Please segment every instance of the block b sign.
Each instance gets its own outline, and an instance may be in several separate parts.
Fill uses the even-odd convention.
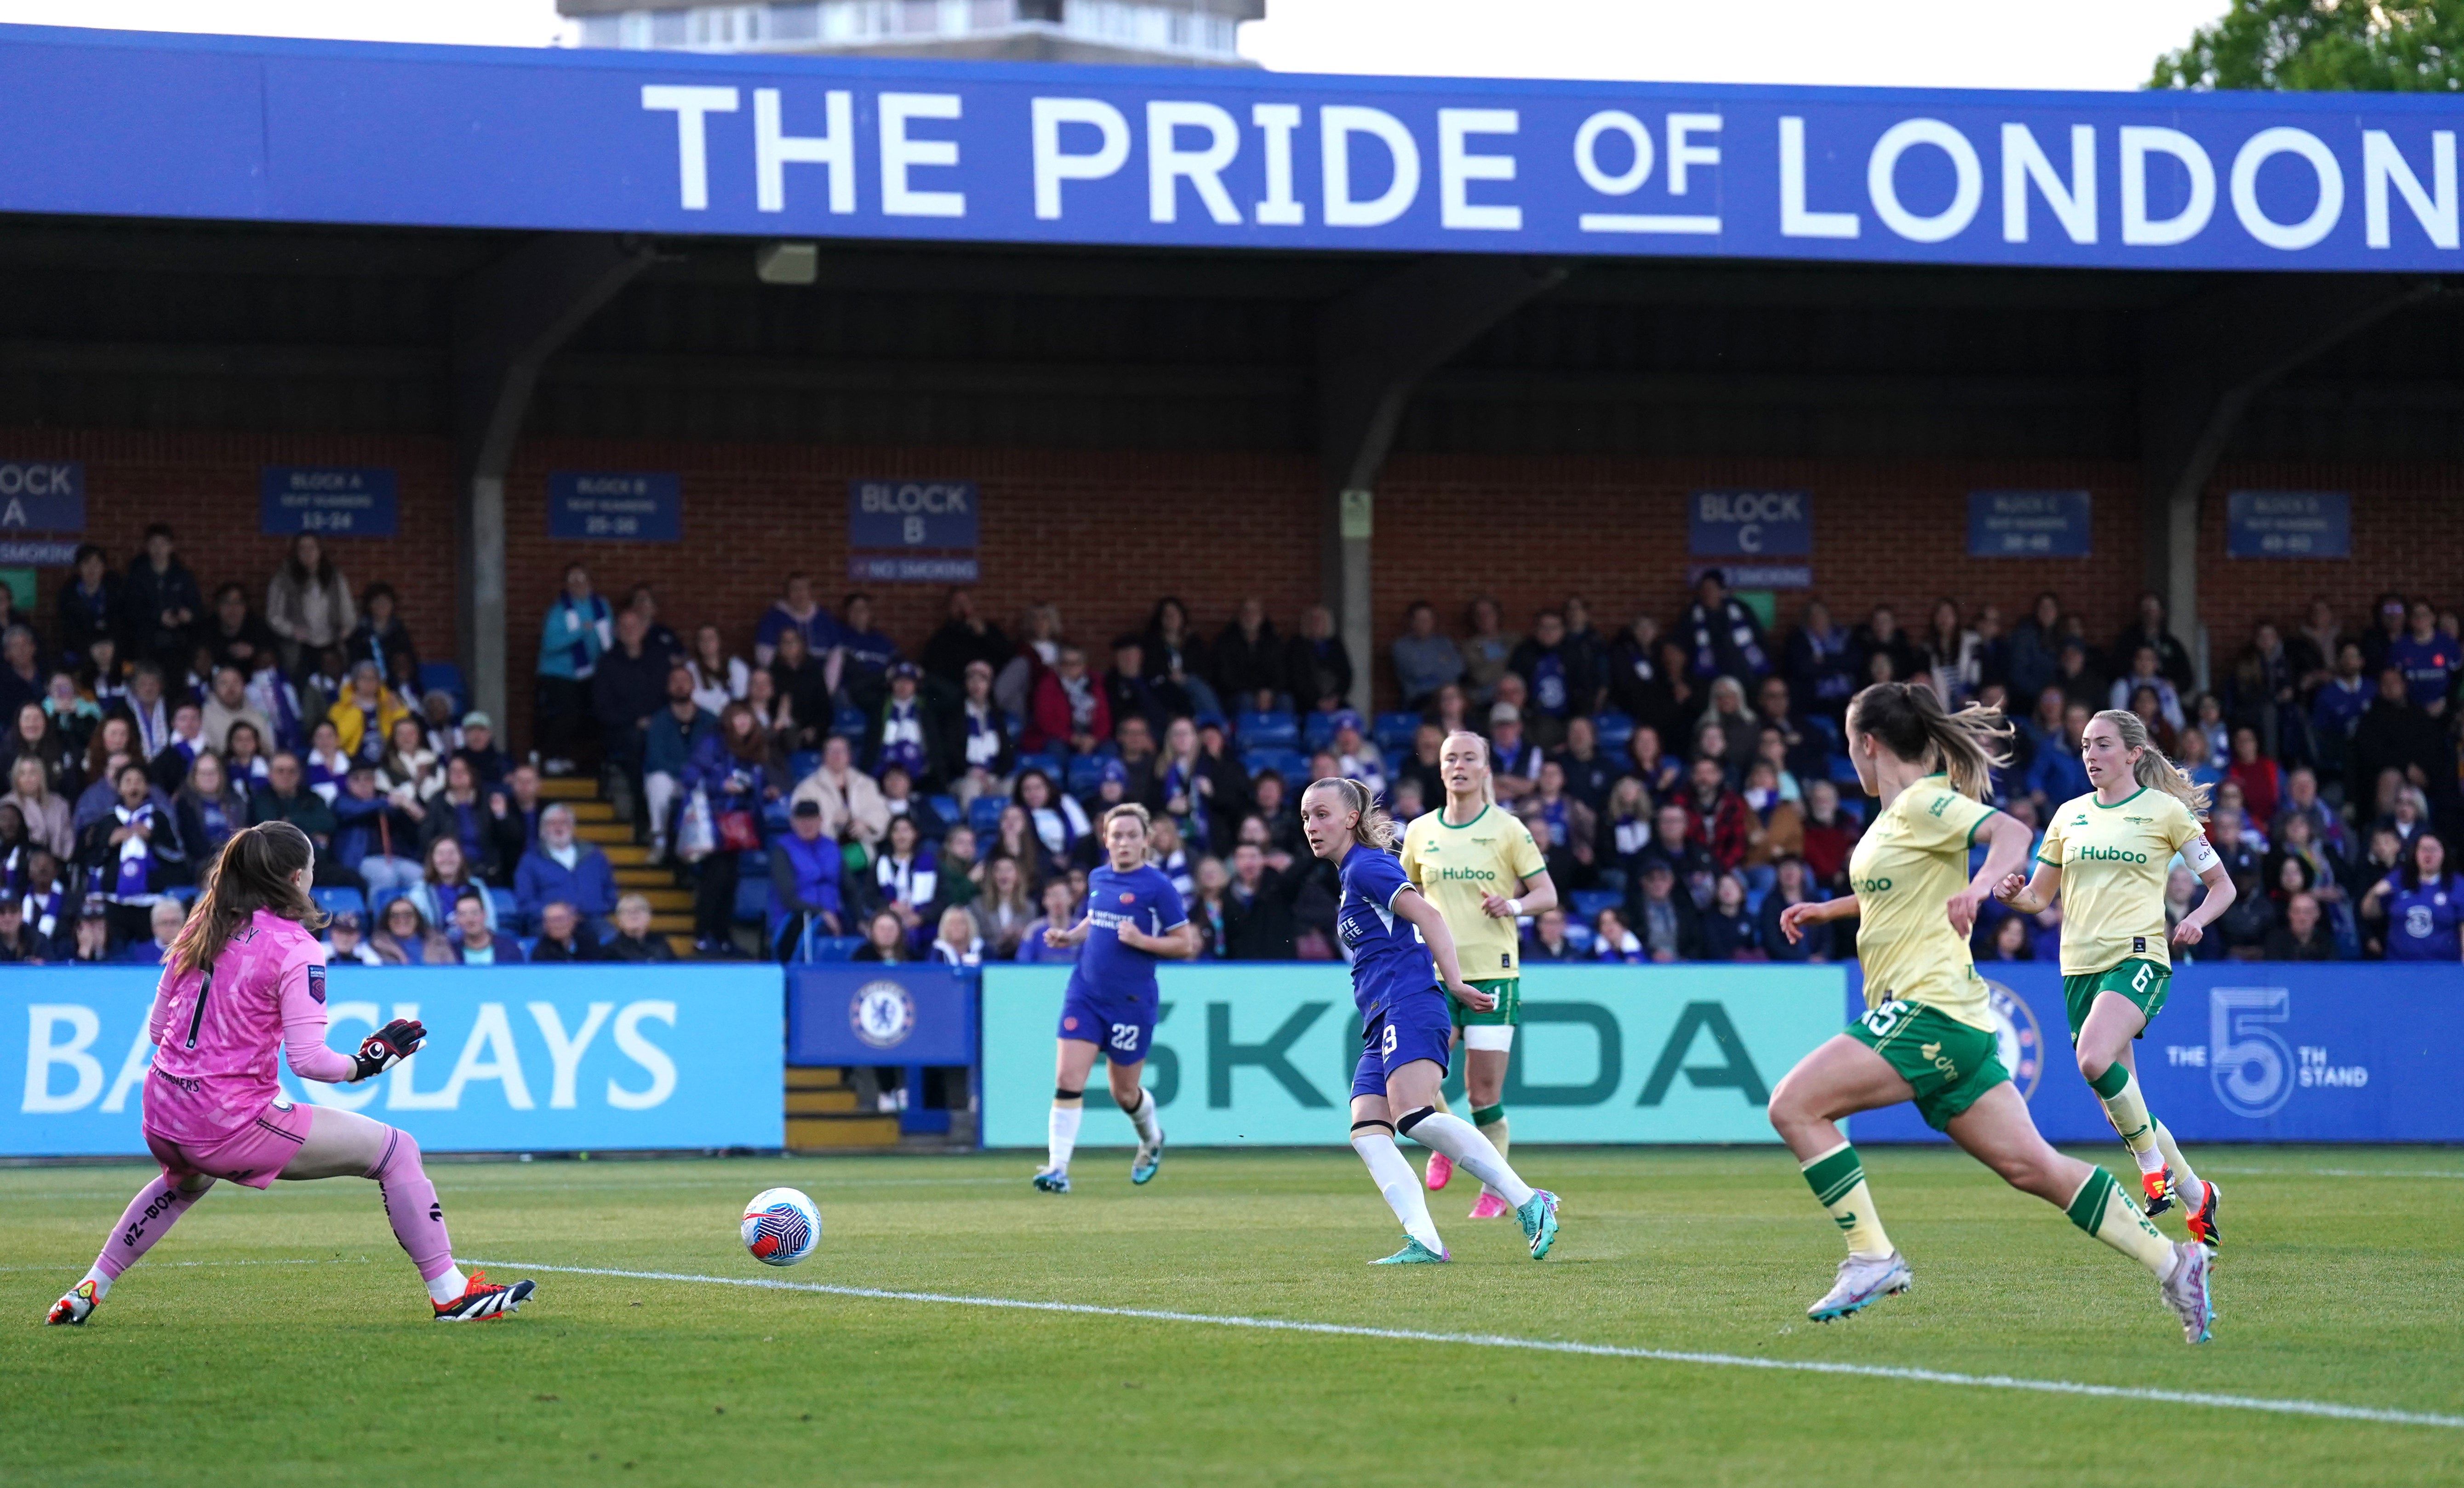
[[[550,474],[548,512],[549,537],[602,541],[677,542],[681,535],[681,480],[673,472],[559,471]]]
[[[978,546],[979,496],[976,484],[969,481],[859,479],[849,482],[849,547],[851,551],[973,550]]]

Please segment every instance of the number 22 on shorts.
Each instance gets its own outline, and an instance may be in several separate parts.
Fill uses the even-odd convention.
[[[1132,1023],[1114,1023],[1110,1025],[1111,1047],[1124,1051],[1134,1049],[1138,1040],[1138,1025]]]

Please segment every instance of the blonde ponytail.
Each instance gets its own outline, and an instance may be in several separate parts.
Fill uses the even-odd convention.
[[[2096,713],[2093,720],[2112,723],[2125,751],[2133,753],[2132,777],[2141,787],[2159,790],[2177,799],[2197,820],[2206,821],[2211,794],[2211,787],[2195,782],[2151,741],[2144,720],[2126,710],[2107,710]]]
[[[1330,789],[1343,792],[1348,805],[1357,816],[1352,831],[1355,844],[1382,851],[1392,850],[1400,840],[1399,829],[1370,789],[1360,781],[1342,777],[1326,777],[1313,782],[1308,790]]]
[[[1902,760],[1930,766],[1946,775],[1953,788],[1970,799],[1984,800],[1991,794],[1991,772],[2011,763],[2004,746],[2013,732],[1999,710],[1971,704],[1953,713],[1947,712],[1931,688],[1890,681],[1872,685],[1856,695],[1847,713],[1850,733],[1873,735]]]

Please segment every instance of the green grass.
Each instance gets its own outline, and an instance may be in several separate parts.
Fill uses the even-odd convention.
[[[365,1182],[342,1180],[210,1194],[118,1288],[85,1329],[36,1326],[145,1173],[131,1167],[0,1171],[0,1482],[715,1483],[724,1477],[860,1482],[1434,1482],[1516,1472],[1527,1481],[2130,1483],[2418,1482],[2464,1475],[2464,1431],[1911,1382],[546,1273],[537,1302],[508,1324],[437,1327]],[[1566,1196],[1564,1236],[1550,1261],[1530,1263],[1510,1222],[1469,1223],[1467,1179],[1436,1200],[1456,1265],[1369,1269],[1397,1241],[1393,1223],[1350,1153],[1177,1153],[1151,1189],[1130,1187],[1123,1153],[1084,1153],[1066,1199],[1031,1193],[1026,1156],[435,1166],[458,1248],[474,1257],[1894,1366],[2455,1413],[2464,1406],[2464,1154],[2436,1150],[2217,1149],[2202,1154],[2228,1190],[2215,1343],[2189,1349],[2145,1275],[1954,1153],[1869,1150],[1877,1204],[1916,1270],[1917,1289],[1839,1325],[1810,1325],[1801,1309],[1827,1286],[1839,1244],[1782,1152],[1523,1149],[1519,1166]],[[793,1271],[760,1268],[735,1242],[740,1202],[773,1183],[805,1188],[826,1215],[822,1248]]]

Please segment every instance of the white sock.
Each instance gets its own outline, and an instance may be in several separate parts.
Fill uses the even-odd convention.
[[[1444,1247],[1431,1218],[1420,1181],[1400,1153],[1393,1137],[1378,1128],[1354,1131],[1352,1143],[1407,1234],[1436,1254],[1445,1254]]]
[[[1447,1113],[1434,1112],[1415,1123],[1409,1135],[1425,1146],[1442,1152],[1496,1193],[1510,1207],[1518,1209],[1531,1197],[1534,1191],[1518,1176],[1485,1135],[1465,1120]]]
[[[115,1280],[104,1274],[98,1268],[91,1268],[80,1280],[94,1282],[96,1298],[98,1302],[106,1296]]]
[[[1141,1087],[1139,1104],[1128,1113],[1143,1144],[1152,1145],[1161,1140],[1162,1133],[1156,1112],[1155,1102],[1151,1090]]]
[[[1083,1105],[1064,1105],[1057,1104],[1050,1110],[1048,1129],[1048,1171],[1066,1172],[1073,1150],[1084,1114]]]
[[[460,1298],[467,1289],[468,1281],[464,1274],[455,1266],[434,1279],[427,1280],[425,1284],[432,1302],[438,1304],[448,1304]]]
[[[2154,1124],[2159,1149],[2167,1163],[2170,1166],[2177,1187],[2186,1193],[2198,1193],[2204,1202],[2204,1187],[2188,1163],[2168,1128],[2159,1119]]]

